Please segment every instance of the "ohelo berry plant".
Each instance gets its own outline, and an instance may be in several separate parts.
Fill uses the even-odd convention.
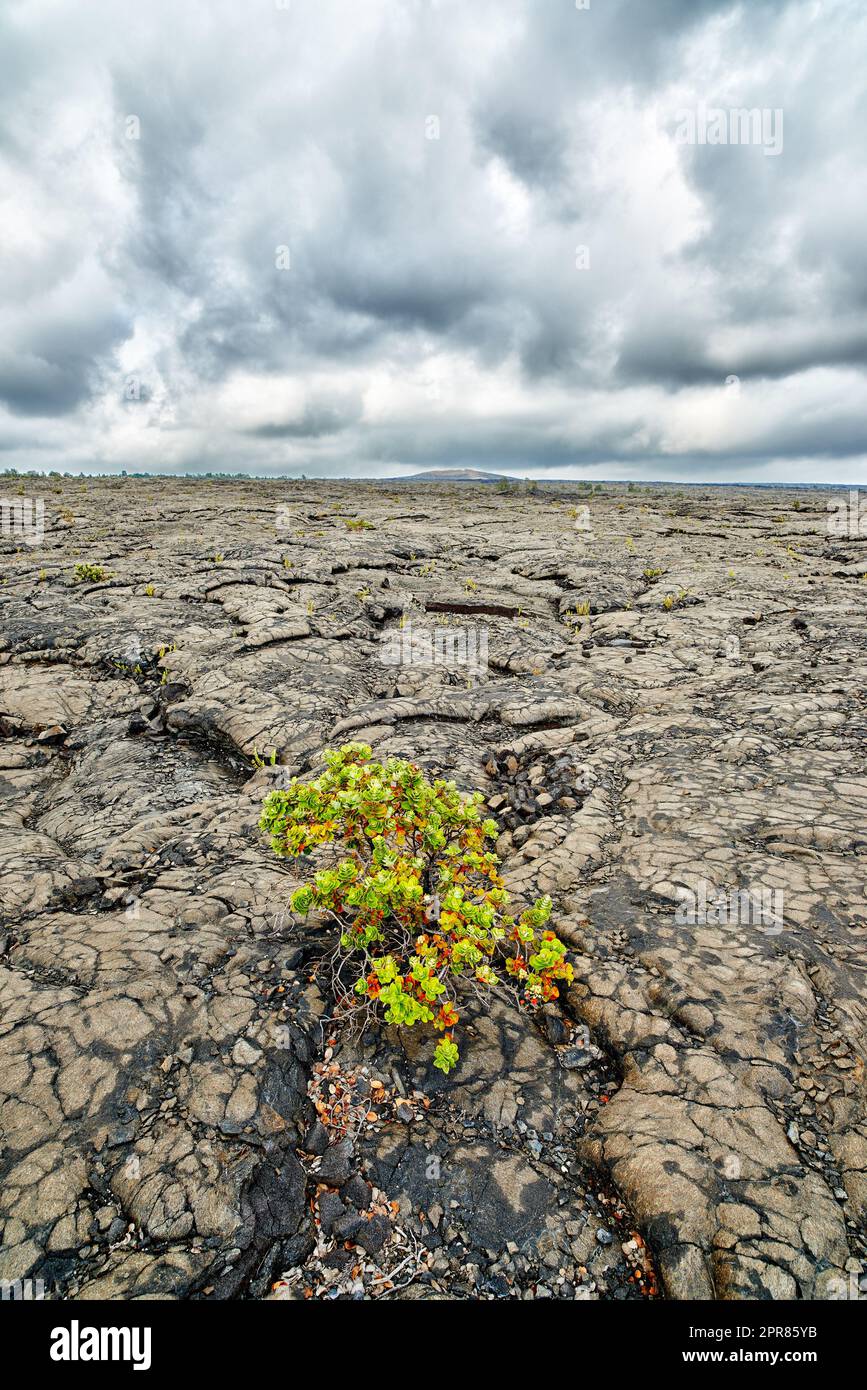
[[[338,981],[346,981],[344,1002],[376,1011],[389,1025],[430,1025],[441,1035],[434,1050],[434,1065],[447,1074],[457,1062],[458,986],[462,981],[484,997],[499,985],[510,985],[530,1009],[558,997],[557,981],[572,981],[572,967],[565,960],[565,947],[546,926],[553,906],[546,896],[516,918],[507,911],[509,898],[497,869],[499,859],[486,845],[499,833],[495,821],[480,816],[481,793],[461,794],[453,782],[428,779],[414,763],[394,758],[376,763],[367,744],[350,744],[325,754],[327,770],[311,783],[293,779],[287,789],[272,791],[265,799],[260,823],[278,856],[304,856],[324,845],[338,843],[344,856],[293,893],[290,906],[302,914],[318,908],[340,924]]]

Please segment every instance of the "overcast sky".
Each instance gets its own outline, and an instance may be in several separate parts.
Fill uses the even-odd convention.
[[[0,34],[0,468],[399,475],[430,467],[468,466],[537,477],[867,482],[867,5],[858,0],[588,0],[368,0],[1,0]],[[729,114],[743,108],[767,113],[748,138]]]

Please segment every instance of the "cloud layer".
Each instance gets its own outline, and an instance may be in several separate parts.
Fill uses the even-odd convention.
[[[867,244],[864,239],[867,15],[860,0],[588,0],[363,0],[212,0],[201,6],[158,0],[120,12],[110,0],[11,0],[0,17],[0,467],[98,471],[140,470],[377,475],[468,465],[529,475],[865,482],[867,443]],[[750,110],[780,113],[780,151],[755,143],[684,143],[684,115]]]

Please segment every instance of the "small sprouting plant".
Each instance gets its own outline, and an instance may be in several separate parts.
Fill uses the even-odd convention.
[[[80,562],[75,565],[74,577],[77,582],[85,581],[97,583],[106,581],[110,576],[109,572],[101,565],[85,562]]]
[[[347,530],[354,531],[374,529],[373,523],[363,518],[347,519],[345,523]]]
[[[635,547],[634,539],[630,536],[625,537],[625,544],[626,548],[630,551],[634,551]]]
[[[659,568],[648,567],[643,572],[643,577],[648,583],[652,583],[663,575],[663,569]]]
[[[146,596],[151,597],[155,596],[155,587],[152,583],[148,583],[145,588],[145,592]]]
[[[470,577],[465,582],[465,588],[467,592],[476,592],[478,589],[478,583]]]
[[[433,1064],[445,1074],[456,1065],[460,1053],[454,1040],[461,983],[485,1000],[496,987],[511,987],[525,1007],[534,1008],[559,996],[557,982],[573,979],[564,944],[546,926],[552,910],[551,898],[543,897],[517,918],[508,912],[509,898],[498,870],[498,857],[486,844],[498,835],[496,822],[481,815],[482,793],[462,794],[453,782],[428,779],[416,764],[397,758],[376,762],[368,745],[352,743],[325,754],[326,772],[310,783],[293,779],[287,789],[271,791],[264,801],[260,825],[278,856],[307,856],[323,845],[339,844],[341,857],[333,867],[320,869],[290,899],[294,912],[322,911],[341,928],[333,959],[333,978],[338,1007],[403,1026],[430,1025],[438,1035]]]
[[[254,745],[252,760],[254,766],[259,769],[263,768],[267,765],[272,766],[276,766],[277,755],[277,751],[276,747],[272,749],[266,764],[265,758],[259,754],[257,747]]]
[[[224,559],[224,555],[220,552],[216,552],[213,557],[213,561],[215,564],[219,564],[223,563]]]
[[[284,568],[288,570],[294,568],[294,562],[286,556],[284,556],[282,562]]]
[[[678,607],[682,606],[685,602],[688,596],[688,591],[682,588],[677,594],[671,593],[666,594],[662,601],[662,606],[665,611],[669,612]]]
[[[582,617],[589,617],[591,613],[591,604],[589,600],[585,600],[576,604],[574,611],[577,616]]]

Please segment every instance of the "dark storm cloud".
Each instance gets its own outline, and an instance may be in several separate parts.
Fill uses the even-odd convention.
[[[62,415],[74,409],[88,394],[88,387],[85,379],[75,372],[54,362],[20,352],[0,352],[0,399],[14,415],[50,416]]]
[[[323,401],[308,401],[300,415],[295,418],[273,421],[252,427],[247,432],[255,437],[265,439],[315,439],[340,433],[359,421],[362,413],[361,401],[356,399],[330,403]]]
[[[52,417],[66,415],[88,400],[101,385],[102,364],[115,345],[124,339],[131,330],[131,324],[119,314],[108,313],[104,316],[79,308],[79,318],[65,318],[53,315],[22,327],[12,348],[0,347],[0,400],[13,415]]]
[[[565,133],[545,114],[531,108],[522,110],[506,108],[497,112],[489,111],[477,117],[477,135],[483,149],[501,157],[513,173],[527,185],[545,187],[557,185],[565,176],[568,141]]]
[[[785,475],[787,462],[867,457],[867,261],[862,224],[867,187],[861,154],[867,19],[855,1],[594,0],[582,11],[570,0],[315,0],[243,7],[230,0],[189,8],[158,0],[118,21],[108,0],[57,8],[35,0],[0,18],[0,215],[6,236],[0,249],[0,387],[10,447],[57,467],[58,454],[115,467],[294,469],[327,473],[472,463],[541,472],[614,465],[716,476],[750,466]],[[786,140],[778,158],[753,147],[676,145],[677,112],[699,106],[782,108]],[[724,387],[733,374],[746,388],[737,401]],[[124,386],[131,377],[146,384],[132,403]]]

